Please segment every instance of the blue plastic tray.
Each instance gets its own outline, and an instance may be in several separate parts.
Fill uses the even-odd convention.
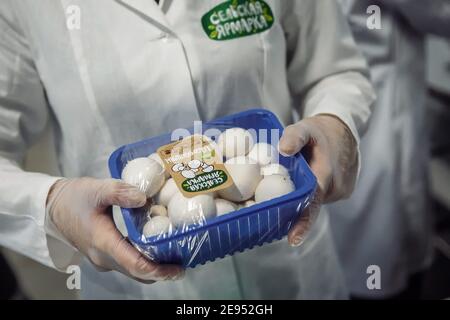
[[[192,267],[248,249],[278,240],[286,236],[291,226],[308,204],[316,187],[316,179],[300,152],[295,157],[280,157],[279,162],[288,169],[296,190],[290,194],[224,215],[206,221],[204,225],[195,225],[188,228],[176,230],[169,235],[145,238],[142,234],[142,227],[145,222],[146,216],[143,209],[121,209],[128,233],[128,237],[137,249],[151,259],[159,263],[170,263],[179,264],[185,267]],[[240,127],[245,129],[275,129],[282,133],[283,127],[275,115],[267,110],[259,109],[253,109],[208,122],[203,124],[204,131],[211,128],[216,128],[221,131],[233,127]],[[137,157],[145,157],[156,151],[161,146],[171,142],[171,134],[165,134],[120,147],[110,156],[109,166],[112,177],[120,179],[122,170],[128,161]],[[270,141],[272,132],[268,130],[268,141]],[[188,132],[193,133],[194,128],[190,128]]]

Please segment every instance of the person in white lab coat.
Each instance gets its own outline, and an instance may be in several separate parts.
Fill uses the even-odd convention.
[[[389,0],[376,2],[381,8],[381,29],[370,30],[366,25],[369,16],[367,10],[374,2],[367,0],[339,0],[348,18],[355,38],[369,62],[372,80],[377,90],[378,97],[369,129],[361,142],[362,170],[355,190],[350,199],[330,205],[331,226],[351,295],[360,298],[399,298],[404,297],[417,298],[420,293],[421,274],[431,262],[431,214],[428,201],[427,176],[428,155],[428,137],[425,126],[425,104],[426,90],[424,44],[424,34],[432,33],[444,36],[450,36],[450,1]],[[381,287],[367,286],[367,280],[374,271],[368,267],[375,265],[380,268]]]
[[[175,299],[346,298],[347,292],[332,242],[326,213],[320,214],[304,242],[321,202],[333,201],[348,196],[353,187],[359,168],[358,146],[359,136],[366,128],[375,94],[366,76],[366,62],[356,47],[347,24],[335,1],[321,0],[285,1],[176,1],[123,0],[109,1],[49,0],[3,0],[0,11],[0,244],[22,253],[49,266],[63,270],[81,254],[85,257],[82,270],[81,293],[83,298],[160,298]],[[161,266],[145,259],[122,237],[112,222],[110,205],[141,206],[146,198],[134,188],[108,178],[107,160],[111,152],[121,145],[190,125],[195,119],[208,120],[260,105],[273,111],[287,125],[292,123],[292,109],[296,109],[303,120],[288,127],[280,142],[280,152],[293,155],[305,146],[309,151],[309,162],[319,181],[318,200],[291,230],[288,239],[294,248],[281,241],[186,271],[182,281],[161,281],[148,285],[130,279],[146,282],[180,278],[184,272],[177,266]],[[23,171],[20,166],[24,153],[40,134],[50,115],[57,127],[55,132],[60,170],[67,179]],[[81,12],[81,27],[67,28],[65,12]],[[219,3],[229,10],[237,4],[237,11],[222,10],[218,16],[206,15]],[[241,21],[240,28],[225,25],[237,16]],[[101,273],[98,269],[121,271]]]

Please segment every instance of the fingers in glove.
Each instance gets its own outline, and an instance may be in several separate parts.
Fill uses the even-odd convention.
[[[309,121],[312,121],[307,119],[299,122],[286,128],[280,140],[279,147],[279,152],[285,156],[290,156],[294,155],[300,151],[305,147],[308,146],[308,159],[307,159],[311,169],[316,176],[319,187],[326,192],[332,182],[333,167],[330,161],[330,155],[323,137],[315,130]]]
[[[294,225],[290,230],[288,234],[288,241],[291,246],[297,247],[303,244],[310,230],[314,224],[320,212],[321,205],[323,200],[323,196],[322,191],[318,188],[309,206],[303,211],[298,219]]]
[[[115,268],[113,264],[111,267],[117,270],[140,280],[148,281],[173,280],[181,279],[184,275],[184,270],[180,266],[174,265],[161,265],[151,261],[146,258],[123,237],[117,229],[116,230],[108,232],[108,237],[106,237],[101,241],[97,241],[96,245],[100,251],[104,252],[114,260],[120,268]]]
[[[139,282],[146,284],[151,284],[155,282],[155,280],[145,280],[135,277],[130,274],[113,259],[113,258],[106,254],[95,250],[95,253],[91,253],[88,258],[98,272],[106,272],[114,270],[119,272]]]
[[[96,190],[95,199],[99,207],[107,207],[112,205],[116,205],[125,208],[136,208],[141,207],[145,205],[147,200],[145,193],[141,191],[136,187],[128,184],[119,180],[109,179],[99,181],[100,185]]]
[[[301,151],[301,149],[309,143],[311,139],[311,134],[309,126],[304,122],[300,122],[293,125],[286,127],[278,145],[279,152],[284,156],[292,156]]]

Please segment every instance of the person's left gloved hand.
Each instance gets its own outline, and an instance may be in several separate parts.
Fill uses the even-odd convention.
[[[333,115],[323,114],[304,119],[295,124],[288,126],[280,140],[279,147],[280,153],[286,156],[292,156],[301,150],[317,179],[318,186],[314,198],[309,206],[290,230],[288,236],[289,243],[294,246],[298,246],[302,244],[308,232],[318,215],[322,204],[332,202],[349,197],[353,191],[358,171],[358,154],[356,141],[349,129],[343,122]]]
[[[134,247],[119,231],[114,223],[112,215],[112,206],[116,205],[125,208],[139,208],[146,204],[146,195],[136,187],[119,180],[109,179],[97,179],[86,177],[82,178],[63,179],[56,181],[50,189],[47,200],[47,223],[55,228],[54,232],[64,241],[68,242],[81,253],[100,271],[116,270],[140,282],[151,283],[157,281],[182,279],[185,270],[179,265],[161,264],[149,260]]]

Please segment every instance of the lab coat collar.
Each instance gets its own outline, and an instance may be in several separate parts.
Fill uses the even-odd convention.
[[[145,20],[154,25],[163,31],[168,33],[172,33],[169,26],[168,22],[164,14],[161,9],[155,1],[151,0],[114,0],[125,8],[133,12],[140,17]]]

